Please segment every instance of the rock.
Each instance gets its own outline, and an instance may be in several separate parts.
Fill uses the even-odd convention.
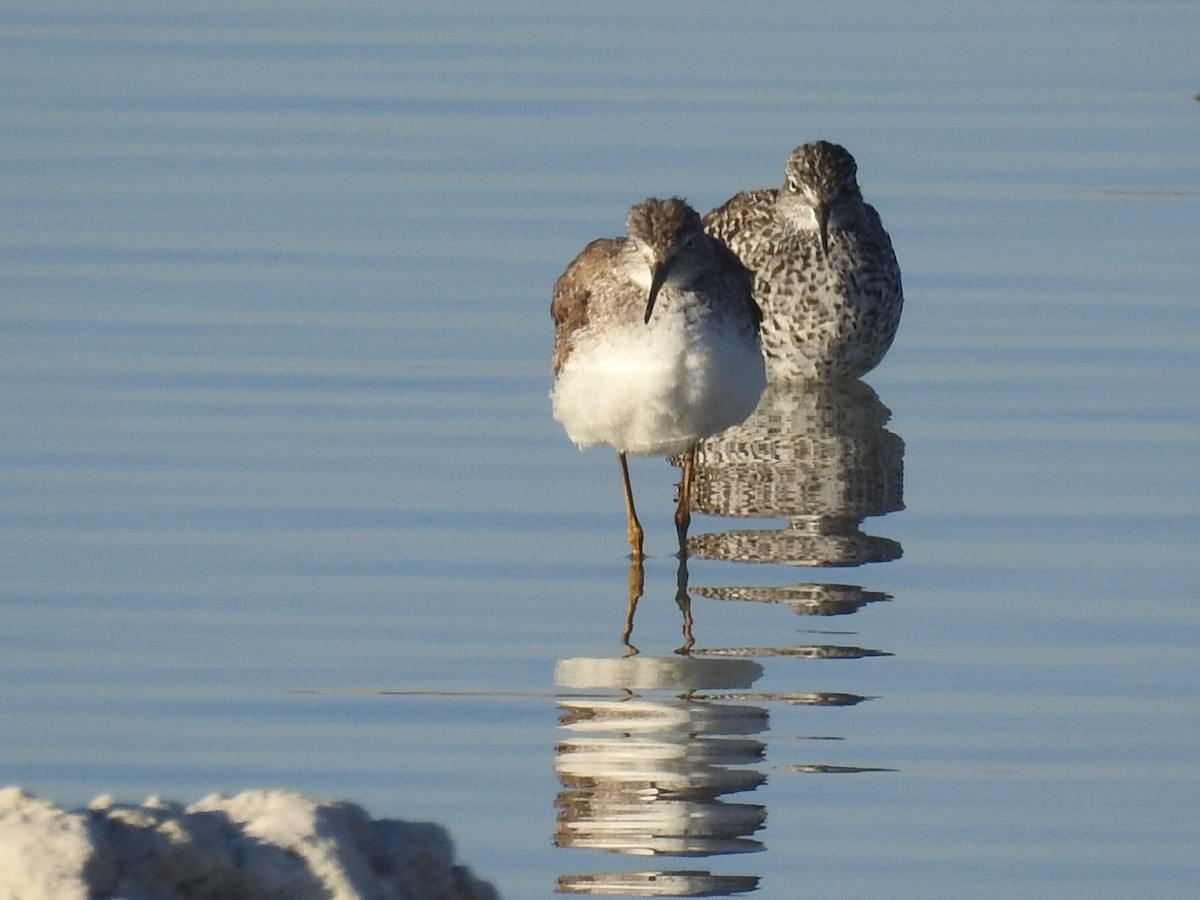
[[[152,797],[140,805],[119,804],[109,797],[98,797],[85,810],[66,812],[15,787],[0,790],[0,900],[87,900],[96,896],[144,900],[499,900],[497,892],[454,861],[453,845],[447,832],[437,824],[371,819],[361,807],[347,802],[322,802],[284,791],[252,790],[230,797],[212,795],[189,807]]]

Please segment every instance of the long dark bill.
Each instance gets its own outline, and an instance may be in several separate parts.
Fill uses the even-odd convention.
[[[666,279],[669,268],[669,262],[663,261],[656,264],[652,270],[652,279],[649,291],[644,320],[645,325],[649,323],[657,297]]]
[[[815,210],[817,221],[821,248],[824,256],[828,257],[828,226],[831,209],[830,205],[826,203],[821,203],[816,206]]]

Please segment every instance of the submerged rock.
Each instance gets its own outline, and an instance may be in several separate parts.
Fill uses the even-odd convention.
[[[498,900],[497,892],[454,861],[453,845],[447,832],[437,824],[371,819],[362,808],[347,802],[319,802],[285,791],[254,790],[231,797],[212,795],[190,806],[151,797],[141,805],[118,804],[109,797],[99,797],[84,810],[67,812],[14,786],[0,790],[0,900],[86,900],[97,897],[164,900],[448,900]]]

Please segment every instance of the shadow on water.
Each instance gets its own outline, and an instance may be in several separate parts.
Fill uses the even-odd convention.
[[[634,561],[629,570],[622,637],[624,657],[560,659],[555,671],[562,736],[554,755],[559,780],[555,845],[642,857],[693,858],[746,854],[766,849],[758,833],[767,827],[767,806],[749,801],[768,778],[762,766],[768,749],[769,706],[854,706],[870,698],[858,694],[821,691],[753,691],[765,668],[754,658],[857,659],[891,656],[886,651],[851,645],[697,646],[691,594],[719,600],[785,604],[803,615],[847,615],[891,595],[852,584],[800,583],[777,587],[690,587],[687,558],[680,558],[674,600],[680,611],[683,642],[671,657],[642,657],[633,641],[634,620],[644,587],[643,565]],[[809,567],[846,567],[898,559],[902,549],[896,541],[862,533],[864,519],[903,509],[903,441],[884,427],[891,415],[873,390],[860,380],[816,386],[771,385],[748,421],[702,444],[698,453],[693,510],[724,518],[785,519],[786,526],[699,534],[688,539],[689,553],[698,558]],[[726,896],[756,890],[761,876],[665,868],[560,875],[555,889],[561,893],[649,896]],[[822,774],[892,771],[886,768],[802,763],[777,767],[780,771]]]

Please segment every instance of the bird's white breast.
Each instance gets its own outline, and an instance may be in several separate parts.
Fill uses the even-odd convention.
[[[553,413],[579,447],[607,444],[634,454],[670,454],[682,452],[701,440],[745,419],[753,411],[765,383],[762,355],[753,336],[729,317],[709,314],[703,303],[694,302],[674,286],[663,289],[649,325],[638,322],[585,330],[578,335],[572,353],[557,378],[552,393]]]

